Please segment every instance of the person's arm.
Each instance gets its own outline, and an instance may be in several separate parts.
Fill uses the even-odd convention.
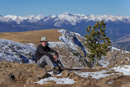
[[[57,52],[54,50],[50,48],[49,47],[49,52],[54,53],[56,54],[54,55],[53,56],[54,59],[57,63],[58,58],[57,60],[58,56],[58,52]]]
[[[51,58],[53,58],[53,55],[52,55],[44,50],[44,49],[41,48],[43,47],[39,47],[38,50],[39,53],[49,56]]]
[[[58,58],[58,52],[57,52],[54,50],[50,48],[49,52],[54,53],[55,53],[55,54]]]

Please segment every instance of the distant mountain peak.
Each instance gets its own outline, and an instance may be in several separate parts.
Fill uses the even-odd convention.
[[[67,15],[71,14],[72,13],[66,12],[62,14]]]
[[[68,12],[66,12],[61,15],[67,15],[71,16],[75,15]]]

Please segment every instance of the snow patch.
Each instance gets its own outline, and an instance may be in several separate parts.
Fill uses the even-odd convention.
[[[47,77],[49,78],[41,79],[41,80],[34,83],[43,84],[49,83],[49,81],[55,81],[57,85],[58,84],[74,84],[75,81],[73,79],[65,78],[61,78],[51,77]]]
[[[130,65],[121,65],[123,66],[119,66],[111,68],[112,69],[113,69],[118,72],[123,73],[125,75],[130,75]]]
[[[48,42],[49,47],[52,48],[57,47],[57,46],[61,48],[62,48],[66,45],[62,42]]]
[[[102,60],[98,60],[99,65],[102,67],[106,67],[110,64],[107,60],[101,59]]]
[[[108,77],[106,76],[114,75],[114,73],[110,74],[105,74],[109,71],[101,70],[103,71],[91,72],[78,72],[80,73],[76,72],[76,74],[81,76],[82,77],[87,78],[88,76],[92,76],[92,78],[98,79]]]

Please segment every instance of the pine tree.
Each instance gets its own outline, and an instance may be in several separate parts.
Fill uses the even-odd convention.
[[[105,57],[106,53],[110,50],[111,45],[110,38],[107,37],[105,31],[106,27],[106,23],[105,25],[104,21],[100,21],[102,22],[97,22],[92,28],[90,25],[87,29],[86,27],[87,33],[85,36],[85,44],[84,44],[88,49],[89,54],[87,55],[88,57],[91,61],[91,62],[93,65],[94,66],[98,64],[98,60],[102,58],[100,57],[104,55]]]

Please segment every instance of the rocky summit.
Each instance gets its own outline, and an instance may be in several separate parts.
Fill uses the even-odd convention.
[[[82,69],[76,70],[67,69],[63,71],[62,72],[62,73],[57,75],[53,75],[46,66],[46,68],[37,67],[36,64],[33,63],[29,64],[21,64],[14,62],[8,62],[4,60],[2,61],[0,61],[0,87],[62,87],[88,87],[86,86],[93,87],[129,87],[130,85],[130,76],[121,74],[118,72],[113,71],[115,70],[106,70],[105,68],[91,69]],[[86,77],[85,75],[83,76],[82,77],[83,73],[84,73],[88,72],[89,74],[87,78]],[[93,71],[93,75],[92,73]],[[102,71],[102,75],[101,73]],[[99,77],[96,77],[97,76]],[[43,83],[45,84],[42,84]]]

